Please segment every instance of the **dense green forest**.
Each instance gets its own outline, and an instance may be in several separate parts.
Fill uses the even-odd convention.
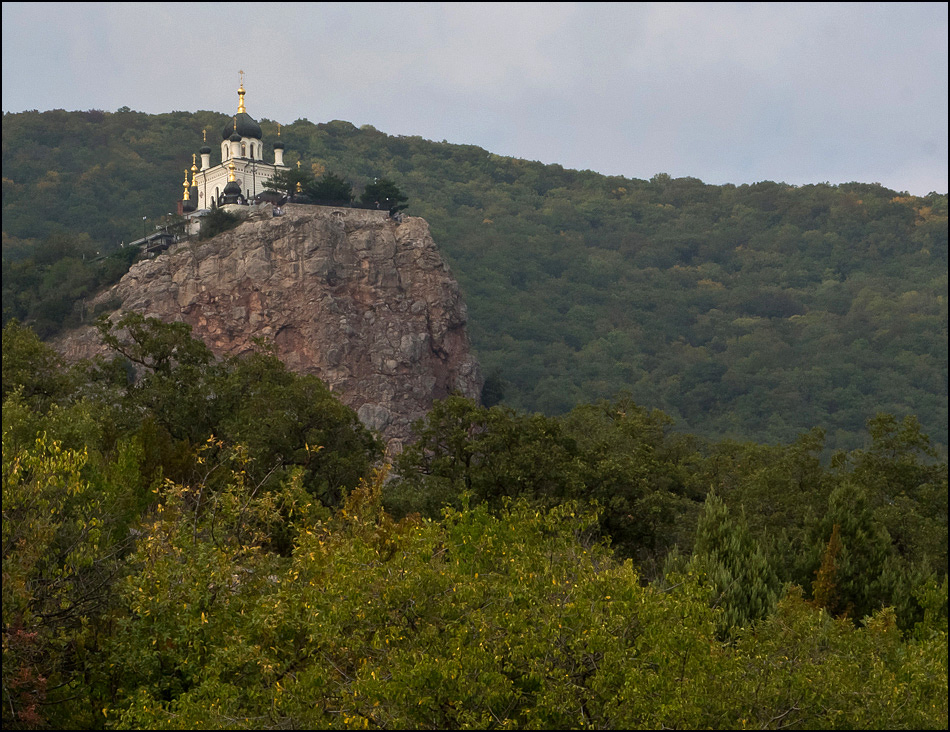
[[[783,445],[707,440],[686,433],[666,414],[637,405],[629,396],[580,405],[561,416],[544,416],[452,397],[438,403],[416,429],[421,438],[388,469],[379,462],[383,447],[317,378],[290,373],[264,344],[251,356],[218,360],[187,328],[127,314],[116,324],[97,323],[114,356],[68,367],[34,332],[11,320],[2,331],[3,728],[798,728],[927,729],[948,727],[947,472],[915,418],[878,414],[867,423],[866,447],[821,460],[824,435],[816,428]]]
[[[815,425],[825,429],[828,450],[864,447],[864,423],[879,411],[918,418],[943,457],[947,450],[947,195],[913,197],[873,184],[791,186],[773,182],[721,187],[659,173],[646,180],[620,178],[498,156],[479,148],[397,136],[339,121],[322,124],[299,120],[282,128],[287,163],[342,177],[357,195],[378,176],[392,180],[408,196],[408,213],[426,218],[467,299],[473,345],[488,377],[487,402],[554,416],[627,390],[635,401],[671,415],[679,429],[712,438],[786,443]],[[119,244],[141,236],[144,227],[168,223],[182,170],[201,143],[201,129],[220,130],[228,117],[210,112],[147,115],[123,109],[116,112],[29,112],[3,115],[3,318],[28,323],[43,337],[90,319],[84,300],[128,263]],[[264,119],[265,143],[276,140],[276,124]]]

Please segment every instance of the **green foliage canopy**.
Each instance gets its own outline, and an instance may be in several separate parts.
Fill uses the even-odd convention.
[[[365,206],[370,207],[374,206],[388,211],[393,214],[406,208],[408,198],[390,179],[382,178],[366,185],[361,195],[360,200]]]
[[[343,178],[331,172],[327,172],[318,179],[313,180],[305,189],[306,193],[317,202],[329,204],[349,205],[353,197],[352,186]]]
[[[482,149],[384,133],[338,121],[319,125],[300,119],[282,130],[289,165],[306,158],[308,181],[314,165],[343,173],[358,189],[377,179],[396,181],[417,214],[427,219],[466,296],[471,337],[483,367],[505,385],[504,405],[553,417],[628,389],[637,402],[670,414],[680,429],[712,438],[787,443],[816,424],[825,430],[827,451],[862,448],[865,421],[879,412],[916,417],[943,456],[947,445],[947,199],[945,193],[916,198],[873,184],[791,186],[772,182],[717,186],[659,173],[648,180],[609,176],[498,156]],[[82,233],[104,254],[141,235],[141,215],[158,220],[177,193],[180,165],[200,143],[201,129],[223,127],[228,117],[209,112],[148,115],[122,110],[6,114],[3,127],[4,314],[53,331],[62,320],[83,321],[74,304],[101,284],[86,282],[72,262],[54,274],[37,302],[38,271],[30,267],[11,279],[10,259],[28,256],[46,237]],[[293,191],[296,181],[287,181],[280,190]]]
[[[821,436],[810,432],[791,445],[710,444],[672,432],[670,419],[626,399],[583,406],[562,418],[529,416],[456,398],[441,403],[422,427],[424,448],[408,455],[395,480],[368,467],[379,451],[349,410],[329,402],[317,382],[288,373],[266,348],[249,358],[217,360],[185,328],[127,315],[101,330],[123,359],[66,369],[35,335],[13,322],[3,332],[3,727],[180,727],[189,728],[460,727],[941,728],[947,717],[947,552],[926,566],[932,540],[907,548],[892,540],[884,495],[903,495],[915,511],[931,510],[935,493],[946,495],[946,466],[926,457],[927,441],[914,422],[876,417],[867,449],[839,456],[829,468],[815,462]],[[827,566],[829,592],[808,599],[793,585],[778,591],[774,578],[820,557],[831,520],[842,545]],[[669,551],[693,552],[683,571],[655,575]],[[406,515],[396,520],[384,508],[388,493],[399,497]],[[927,525],[932,533],[946,526],[946,508]],[[899,601],[908,588],[915,607]],[[431,514],[412,513],[414,500]]]

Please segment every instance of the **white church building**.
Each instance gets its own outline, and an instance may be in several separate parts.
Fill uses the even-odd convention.
[[[204,146],[200,148],[200,169],[193,156],[190,185],[186,169],[180,212],[190,218],[214,208],[248,205],[265,190],[265,183],[274,177],[277,172],[289,169],[283,162],[284,145],[279,139],[273,146],[273,163],[265,162],[262,130],[259,124],[247,113],[244,98],[246,93],[242,81],[238,90],[239,102],[237,112],[222,131],[222,141],[220,146],[221,160],[216,166],[211,164],[212,148],[208,145],[206,137]]]

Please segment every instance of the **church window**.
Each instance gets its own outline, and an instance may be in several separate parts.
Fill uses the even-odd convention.
[[[246,145],[243,141],[241,144],[241,157],[246,157]]]

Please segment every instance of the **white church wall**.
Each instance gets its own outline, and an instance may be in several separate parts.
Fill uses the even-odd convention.
[[[235,178],[241,186],[242,191],[247,198],[252,198],[266,189],[265,183],[272,178],[280,170],[285,168],[254,160],[237,158],[233,160],[235,167]],[[199,171],[197,175],[196,182],[199,192],[198,208],[210,208],[212,200],[224,190],[229,178],[229,168],[222,163],[207,170]]]

